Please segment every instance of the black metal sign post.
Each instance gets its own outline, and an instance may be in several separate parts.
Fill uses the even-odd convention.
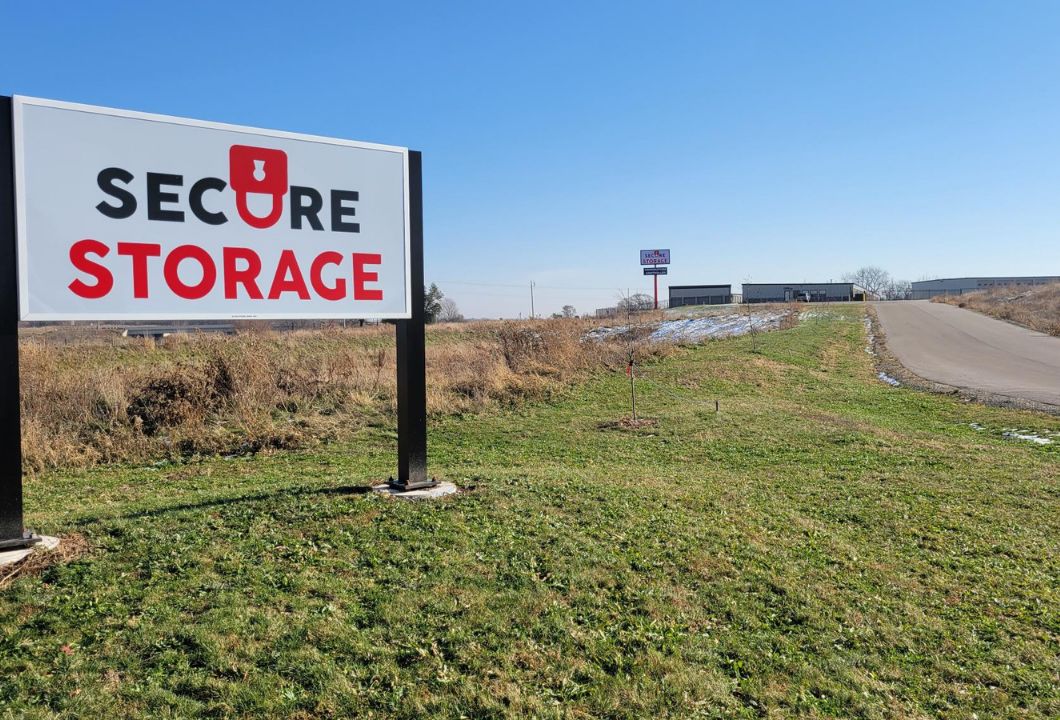
[[[0,95],[0,550],[29,546],[40,541],[38,536],[26,532],[23,526],[22,479],[18,339],[18,316],[15,206],[14,189],[14,150],[12,102],[10,97]]]
[[[397,490],[411,490],[432,487],[438,483],[427,475],[427,439],[424,286],[422,175],[422,160],[420,151],[409,151],[410,254],[411,310],[410,320],[396,320],[398,443],[398,475],[389,482]]]

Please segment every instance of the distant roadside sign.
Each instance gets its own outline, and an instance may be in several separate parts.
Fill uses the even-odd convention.
[[[643,270],[643,274],[647,276],[668,275],[668,267],[644,267]]]
[[[670,264],[670,249],[649,249],[640,251],[640,265],[666,265]]]

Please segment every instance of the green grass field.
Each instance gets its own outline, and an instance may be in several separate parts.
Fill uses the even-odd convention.
[[[27,523],[43,533],[84,535],[92,549],[79,559],[15,581],[0,593],[0,716],[14,718],[343,717],[662,717],[1055,718],[1060,716],[1060,443],[1039,445],[1002,438],[1006,427],[1056,433],[1060,418],[981,406],[885,385],[875,379],[859,308],[849,307],[789,330],[748,338],[711,342],[644,368],[638,408],[658,424],[633,431],[606,427],[629,411],[625,376],[601,375],[548,404],[445,419],[431,425],[431,467],[467,491],[436,503],[411,503],[362,492],[363,486],[386,478],[395,459],[392,427],[367,425],[350,442],[302,453],[45,474],[26,483]]]

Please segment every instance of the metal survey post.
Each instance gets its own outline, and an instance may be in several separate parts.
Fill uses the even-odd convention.
[[[15,205],[14,196],[13,121],[11,97],[0,96],[0,549],[23,547],[39,542],[40,538],[25,531],[23,524],[22,479],[18,339],[18,316]]]
[[[411,490],[432,487],[438,483],[427,475],[427,440],[424,282],[422,179],[422,159],[420,151],[408,152],[410,244],[409,251],[411,294],[410,318],[396,320],[398,443],[398,475],[389,482],[398,490]]]

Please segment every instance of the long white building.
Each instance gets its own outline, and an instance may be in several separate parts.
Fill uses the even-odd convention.
[[[742,287],[744,303],[756,303],[767,302],[774,303],[798,301],[817,302],[862,301],[870,298],[865,290],[856,284],[848,282],[834,283],[744,283]]]
[[[1028,276],[1026,277],[973,277],[938,279],[912,282],[912,299],[927,299],[940,295],[958,295],[1001,287],[1045,285],[1045,284],[1060,283],[1060,276]]]

